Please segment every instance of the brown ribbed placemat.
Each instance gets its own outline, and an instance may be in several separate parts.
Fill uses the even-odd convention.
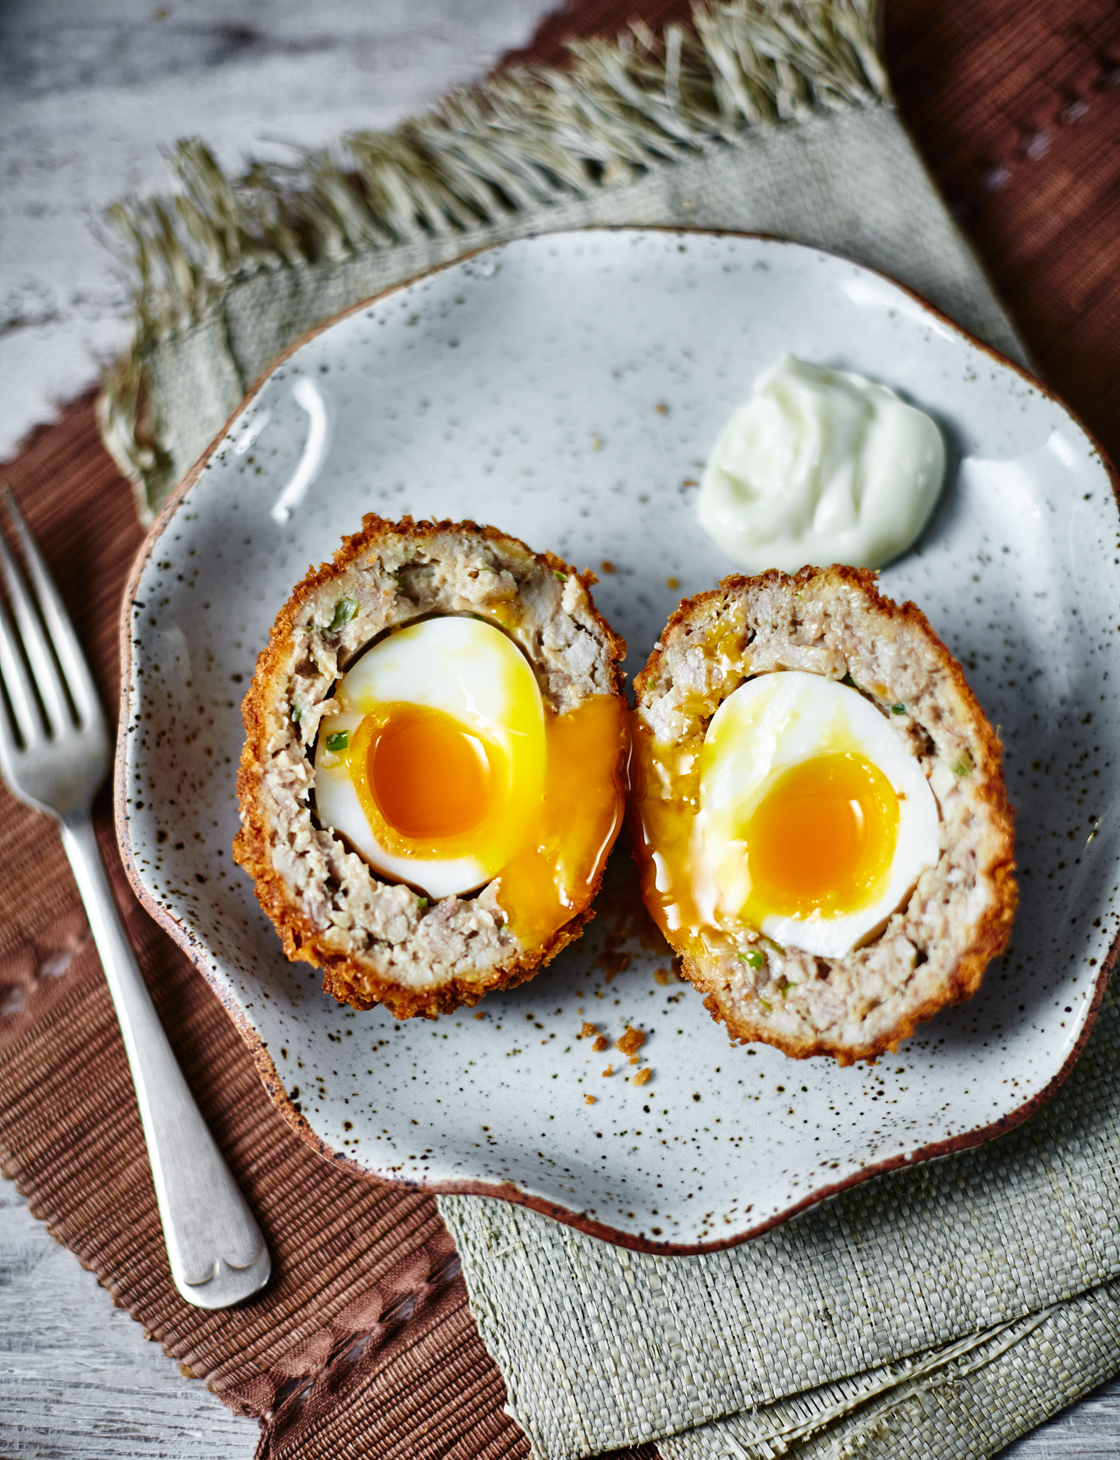
[[[237,1036],[200,977],[133,901],[115,859],[107,800],[100,808],[99,827],[134,944],[188,1078],[268,1235],[276,1274],[264,1297],[239,1312],[208,1314],[182,1303],[169,1279],[124,1052],[54,828],[0,792],[0,1157],[37,1212],[147,1330],[230,1406],[263,1419],[261,1456],[526,1456],[525,1438],[502,1413],[505,1386],[477,1338],[451,1247],[429,1198],[346,1177],[306,1149],[271,1110]],[[888,56],[904,113],[963,225],[971,232],[1051,381],[1117,457],[1120,451],[1120,16],[1112,0],[1073,0],[1059,8],[1042,0],[892,0],[887,11]],[[139,542],[130,493],[98,443],[89,399],[33,438],[7,472],[71,609],[108,706],[117,704],[116,606],[128,563]],[[586,0],[561,14],[566,33],[611,33],[638,10],[655,23],[687,16],[687,5]],[[552,19],[539,32],[536,57],[552,60],[559,30]]]
[[[116,856],[108,799],[99,806],[99,832],[138,956],[184,1071],[265,1232],[274,1258],[274,1277],[264,1297],[240,1310],[212,1314],[185,1305],[170,1282],[134,1098],[109,998],[54,827],[0,791],[0,1093],[2,1163],[52,1231],[173,1356],[234,1408],[265,1420],[262,1456],[338,1454],[345,1446],[378,1456],[525,1455],[525,1438],[501,1412],[505,1386],[477,1338],[451,1244],[429,1197],[354,1179],[313,1154],[278,1118],[230,1021],[188,961],[134,902]],[[129,488],[100,447],[90,398],[69,407],[58,425],[40,432],[6,472],[69,605],[108,707],[117,695],[116,609],[128,565],[140,539]]]
[[[1114,462],[1120,461],[1120,7],[1112,0],[886,0],[886,57],[903,115],[957,221],[975,243],[1044,377],[1084,419]]]

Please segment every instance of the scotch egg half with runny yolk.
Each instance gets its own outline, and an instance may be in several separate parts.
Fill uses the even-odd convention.
[[[840,958],[877,935],[910,894],[922,872],[939,861],[939,819],[936,801],[919,763],[907,750],[884,712],[849,686],[801,671],[778,671],[750,679],[725,699],[709,723],[697,755],[698,803],[689,831],[674,834],[646,824],[662,911],[670,928],[701,937],[705,926],[733,934],[745,926],[784,947],[795,947],[816,956]]]
[[[621,776],[627,736],[622,700],[616,695],[593,695],[560,716],[545,702],[527,657],[502,629],[469,615],[431,617],[393,632],[364,652],[334,689],[338,711],[321,722],[315,758],[316,811],[321,824],[341,834],[381,877],[408,884],[432,901],[469,894],[497,879],[497,903],[525,946],[543,943],[572,916],[595,884],[620,823],[623,799]]]

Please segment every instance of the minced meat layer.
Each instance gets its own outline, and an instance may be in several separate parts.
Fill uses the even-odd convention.
[[[725,579],[719,588],[681,603],[635,684],[638,716],[657,742],[668,745],[698,743],[721,702],[749,677],[779,670],[799,670],[850,683],[881,709],[927,777],[939,810],[940,856],[936,866],[922,873],[908,902],[890,918],[880,936],[841,959],[817,957],[791,947],[784,949],[755,933],[759,953],[742,958],[744,943],[705,929],[706,951],[680,946],[684,973],[706,995],[705,1005],[736,1042],[765,1041],[796,1057],[827,1053],[845,1065],[892,1049],[944,1006],[973,996],[989,961],[1007,945],[1016,903],[1013,822],[1001,768],[1001,747],[956,662],[913,603],[897,605],[878,594],[874,572],[840,566]]]
[[[399,1018],[436,1014],[476,1003],[487,991],[524,982],[579,934],[596,887],[544,947],[523,947],[503,917],[491,885],[469,898],[448,897],[429,906],[407,886],[383,881],[339,836],[314,819],[312,753],[320,720],[337,711],[333,688],[357,653],[389,629],[434,613],[469,613],[491,618],[521,646],[532,666],[545,702],[560,715],[591,696],[620,692],[624,645],[595,610],[588,590],[595,576],[579,574],[552,554],[536,554],[515,538],[473,523],[386,522],[369,514],[360,533],[345,539],[333,561],[308,572],[278,616],[242,708],[247,737],[237,778],[242,827],[234,842],[234,859],[253,877],[258,900],[280,933],[288,956],[322,967],[326,991],[360,1009],[382,1002]]]

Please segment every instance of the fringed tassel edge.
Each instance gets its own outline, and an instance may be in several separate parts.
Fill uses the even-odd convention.
[[[333,147],[301,151],[290,164],[255,162],[241,177],[229,179],[200,140],[182,141],[168,159],[179,185],[173,195],[123,199],[108,210],[107,221],[134,287],[138,331],[133,346],[106,374],[98,412],[103,438],[121,469],[136,482],[159,470],[158,428],[145,428],[143,362],[148,343],[191,328],[233,283],[262,271],[340,261],[422,238],[468,232],[565,197],[580,196],[759,125],[795,120],[827,108],[876,105],[889,98],[889,83],[876,46],[877,0],[732,0],[693,11],[694,31],[670,24],[659,37],[639,21],[620,39],[572,42],[573,62],[567,70],[539,67],[502,70],[477,87],[456,91],[432,111],[389,132],[353,132]]]

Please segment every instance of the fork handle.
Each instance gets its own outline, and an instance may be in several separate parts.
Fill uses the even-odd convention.
[[[223,1308],[245,1299],[265,1285],[271,1272],[267,1245],[194,1100],[163,1029],[125,931],[111,888],[89,815],[62,818],[61,835],[85,908],[118,1018],[134,1083],[172,1275],[177,1289],[188,1303],[207,1309]]]

